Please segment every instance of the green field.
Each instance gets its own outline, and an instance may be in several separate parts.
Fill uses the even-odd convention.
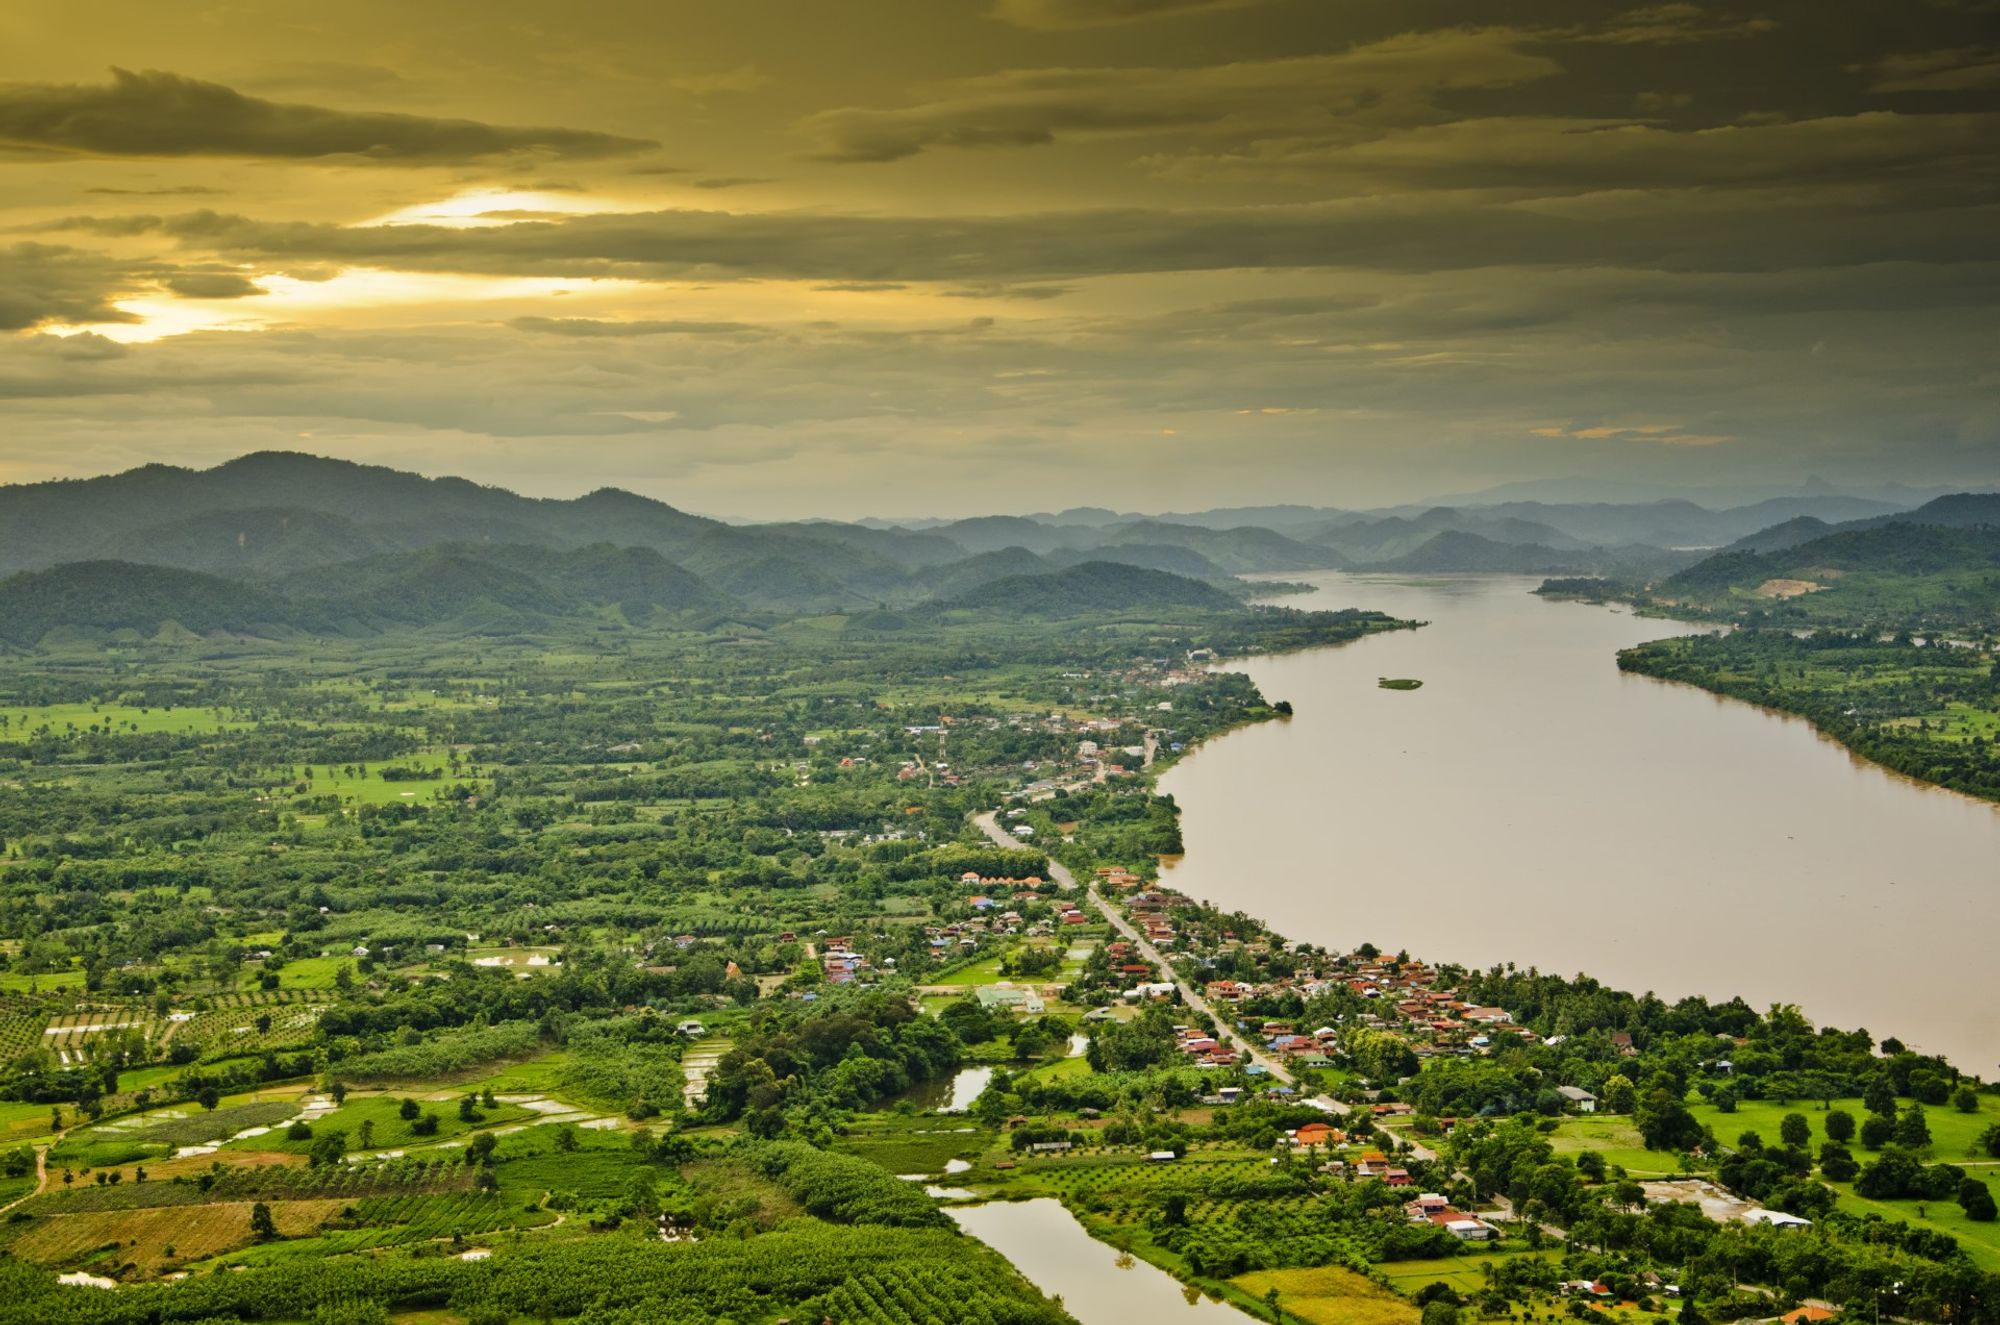
[[[470,1123],[458,1117],[457,1102],[463,1091],[439,1097],[418,1096],[422,1111],[434,1114],[439,1121],[434,1135],[418,1136],[398,1112],[404,1096],[350,1094],[340,1108],[311,1122],[312,1138],[290,1139],[282,1129],[230,1145],[237,1148],[305,1154],[312,1149],[313,1139],[333,1130],[344,1132],[349,1150],[361,1150],[360,1129],[365,1122],[374,1124],[369,1149],[404,1149],[434,1145],[464,1137],[477,1130],[530,1120],[537,1115],[522,1107],[497,1101],[493,1107],[479,1106],[480,1121]]]
[[[1741,1133],[1754,1130],[1770,1145],[1778,1145],[1780,1123],[1786,1114],[1798,1113],[1805,1117],[1811,1130],[1810,1149],[1815,1153],[1826,1138],[1823,1125],[1824,1112],[1817,1101],[1783,1104],[1765,1100],[1740,1102],[1733,1113],[1724,1113],[1711,1104],[1691,1100],[1689,1108],[1699,1121],[1712,1128],[1723,1145],[1733,1145]],[[1948,1105],[1925,1106],[1926,1120],[1933,1139],[1931,1154],[1933,1160],[1956,1163],[1986,1158],[1976,1154],[1975,1138],[1988,1127],[2000,1122],[2000,1097],[1982,1092],[1979,1113],[1964,1114]],[[1839,1100],[1833,1106],[1848,1111],[1858,1123],[1867,1116],[1860,1100]],[[1849,1143],[1864,1164],[1869,1154],[1856,1143]],[[1899,1110],[1913,1103],[1908,1097],[1898,1100]]]
[[[169,732],[216,732],[250,724],[245,718],[226,719],[219,709],[190,707],[144,709],[123,704],[59,704],[55,705],[17,707],[0,706],[0,738],[32,735],[45,727],[52,732],[107,730],[117,734],[142,735]]]
[[[1637,1178],[1675,1175],[1680,1171],[1673,1155],[1645,1149],[1641,1137],[1629,1118],[1607,1115],[1565,1117],[1549,1139],[1557,1153],[1575,1153],[1590,1150],[1600,1153],[1608,1164],[1620,1165]]]
[[[1954,1201],[1874,1201],[1854,1195],[1852,1183],[1828,1183],[1839,1195],[1838,1208],[1857,1214],[1871,1213],[1948,1233],[1962,1241],[1977,1263],[1989,1272],[2000,1273],[2000,1222],[1970,1221]],[[1978,1114],[1964,1114],[1947,1105],[1925,1107],[1926,1121],[1934,1140],[1928,1156],[1931,1161],[1965,1166],[1969,1175],[1979,1177],[2000,1194],[2000,1161],[1993,1161],[1977,1151],[1973,1139],[2000,1120],[2000,1099],[1982,1092]],[[1745,1101],[1727,1115],[1708,1104],[1690,1105],[1701,1122],[1711,1126],[1724,1145],[1733,1145],[1741,1133],[1755,1130],[1769,1145],[1776,1145],[1783,1116],[1796,1112],[1806,1117],[1812,1133],[1809,1149],[1815,1154],[1826,1139],[1823,1123],[1824,1113],[1817,1103],[1780,1104],[1769,1101]],[[1860,1121],[1866,1114],[1858,1099],[1835,1102]],[[1855,1141],[1849,1147],[1864,1167],[1873,1156]],[[1898,1101],[1899,1109],[1911,1103],[1907,1098]]]

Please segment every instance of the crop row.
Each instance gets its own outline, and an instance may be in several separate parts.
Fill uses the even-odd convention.
[[[958,1325],[962,1322],[989,1325],[1017,1318],[1018,1297],[994,1288],[991,1281],[963,1268],[938,1266],[859,1273],[815,1302],[806,1314],[858,1325]]]

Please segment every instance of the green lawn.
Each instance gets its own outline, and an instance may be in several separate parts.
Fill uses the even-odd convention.
[[[1969,1220],[1955,1201],[1875,1201],[1855,1196],[1851,1184],[1830,1183],[1839,1194],[1838,1209],[1857,1214],[1875,1214],[1889,1220],[1898,1220],[1946,1233],[1959,1239],[1975,1264],[1988,1273],[2000,1273],[2000,1221],[1980,1223]],[[2000,1200],[2000,1168],[1968,1168],[1968,1175],[1981,1178]]]
[[[566,1051],[557,1050],[519,1063],[500,1066],[488,1074],[453,1086],[461,1092],[469,1090],[485,1091],[489,1089],[498,1094],[532,1094],[568,1098],[561,1094],[563,1077],[572,1060]]]
[[[80,969],[30,974],[0,971],[0,992],[19,993],[67,988],[81,988],[85,981],[85,973]]]
[[[1872,1213],[1946,1232],[1962,1241],[1977,1264],[1989,1272],[2000,1272],[2000,1221],[1982,1224],[1968,1220],[1954,1201],[1870,1201],[1854,1195],[1851,1184],[1829,1183],[1839,1194],[1839,1208],[1856,1213]],[[1928,1157],[1931,1161],[1974,1166],[1967,1169],[2000,1192],[2000,1168],[1975,1151],[1974,1140],[1986,1128],[2000,1122],[2000,1100],[1982,1093],[1978,1114],[1963,1114],[1949,1105],[1925,1106],[1926,1120],[1934,1140]],[[1706,1102],[1689,1106],[1699,1120],[1712,1127],[1721,1143],[1732,1146],[1743,1132],[1756,1131],[1768,1145],[1779,1145],[1779,1129],[1784,1115],[1796,1112],[1805,1117],[1812,1133],[1808,1148],[1816,1155],[1825,1138],[1824,1111],[1817,1102],[1782,1104],[1770,1101],[1745,1101],[1727,1115]],[[1834,1102],[1861,1122],[1867,1114],[1859,1100]],[[1856,1140],[1848,1144],[1864,1167],[1873,1157]],[[1906,1098],[1898,1101],[1899,1109],[1912,1102]]]
[[[1826,1139],[1823,1126],[1825,1112],[1817,1101],[1802,1101],[1785,1104],[1762,1100],[1741,1102],[1733,1113],[1726,1114],[1707,1102],[1691,1103],[1690,1110],[1699,1121],[1713,1128],[1718,1140],[1731,1147],[1743,1131],[1756,1131],[1768,1145],[1779,1145],[1779,1129],[1784,1115],[1795,1112],[1805,1116],[1811,1130],[1810,1148],[1815,1154]],[[1974,1158],[1974,1140],[1987,1127],[2000,1123],[2000,1100],[1989,1094],[1980,1095],[1980,1112],[1966,1115],[1947,1105],[1925,1106],[1926,1119],[1933,1138],[1932,1159],[1957,1163]],[[1851,1114],[1858,1125],[1867,1115],[1859,1099],[1836,1101],[1834,1106]],[[1866,1161],[1866,1152],[1850,1142],[1858,1157]],[[1899,1110],[1913,1102],[1906,1098],[1898,1101]]]
[[[439,789],[455,785],[478,785],[479,779],[468,778],[450,779],[446,754],[422,752],[379,761],[369,766],[367,776],[348,776],[343,765],[312,765],[312,775],[305,796],[337,795],[343,802],[364,805],[381,805],[405,801],[428,803]],[[439,779],[411,781],[387,781],[380,776],[380,770],[393,767],[418,768],[443,771],[445,776]],[[287,782],[301,781],[304,765],[293,765],[287,775]]]
[[[1679,1172],[1675,1157],[1669,1153],[1647,1150],[1638,1132],[1628,1117],[1606,1115],[1567,1117],[1549,1139],[1558,1154],[1573,1154],[1588,1150],[1600,1153],[1607,1163],[1622,1166],[1636,1178],[1673,1175]]]
[[[287,960],[278,973],[280,989],[330,990],[336,987],[335,972],[346,966],[352,974],[354,959],[345,955],[337,956],[297,958]],[[257,965],[248,965],[239,986],[245,989],[257,989],[261,971]]]
[[[997,954],[980,960],[945,975],[928,977],[922,983],[938,986],[953,986],[969,988],[974,986],[996,984],[1005,978],[1000,973],[1001,956]]]
[[[1234,1278],[1228,1282],[1253,1300],[1263,1300],[1267,1292],[1277,1291],[1280,1308],[1314,1325],[1416,1325],[1420,1314],[1417,1307],[1405,1297],[1392,1294],[1361,1275],[1338,1266],[1257,1271]]]
[[[1376,1267],[1398,1291],[1409,1294],[1433,1282],[1444,1281],[1462,1294],[1475,1294],[1485,1286],[1485,1278],[1480,1272],[1481,1265],[1494,1265],[1517,1256],[1539,1254],[1524,1252],[1468,1252],[1464,1255],[1447,1258],[1385,1262]]]
[[[108,723],[114,735],[221,730],[226,724],[217,709],[189,707],[143,709],[115,704],[63,704],[28,707],[0,706],[0,736],[18,738],[46,727],[60,736],[73,728],[82,732],[94,726],[101,729]],[[238,728],[248,728],[252,723],[239,722]]]

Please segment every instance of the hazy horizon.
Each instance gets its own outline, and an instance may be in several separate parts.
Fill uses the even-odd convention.
[[[1409,498],[1369,504],[1307,501],[1279,490],[1241,501],[1182,507],[1130,507],[1098,502],[1061,506],[967,506],[961,509],[831,511],[809,505],[787,510],[708,510],[678,502],[670,484],[644,483],[629,485],[587,477],[560,483],[515,484],[476,472],[475,466],[449,470],[406,469],[392,464],[379,467],[432,479],[460,479],[539,499],[572,500],[606,488],[627,491],[702,517],[740,525],[799,520],[841,523],[876,523],[919,527],[981,517],[1051,519],[1099,510],[1120,519],[1175,518],[1243,512],[1245,525],[1260,523],[1264,513],[1283,510],[1367,512],[1462,506],[1470,508],[1516,502],[1555,505],[1646,505],[1685,501],[1717,512],[1795,497],[1840,497],[1911,509],[1934,497],[1954,492],[2000,490],[2000,484],[1918,485],[1895,483],[1837,485],[1815,475],[1791,484],[1755,484],[1735,486],[1673,486],[1599,481],[1577,475],[1535,480],[1518,480],[1474,492],[1431,492]],[[363,463],[313,450],[275,450],[225,458],[213,465],[160,461],[146,462],[198,473],[226,466],[256,454],[277,454]],[[0,482],[0,488],[108,477],[131,470],[97,474],[54,474]]]

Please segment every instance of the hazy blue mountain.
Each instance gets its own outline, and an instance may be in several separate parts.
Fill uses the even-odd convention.
[[[1157,521],[1143,521],[1114,526],[1104,531],[1098,546],[1125,545],[1170,546],[1196,551],[1229,574],[1343,568],[1348,561],[1333,550],[1292,539],[1268,529],[1247,526],[1227,529],[1215,529]]]
[[[1055,568],[1050,561],[1024,548],[1009,547],[980,553],[943,566],[933,568],[925,575],[925,581],[933,596],[939,599],[953,599],[993,580],[1046,573]]]
[[[935,527],[930,533],[949,539],[971,552],[987,552],[1010,548],[1023,548],[1036,553],[1044,553],[1063,547],[1079,546],[1078,530],[1061,528],[1036,520],[1018,516],[986,516],[949,522]]]
[[[1723,552],[1771,552],[1814,540],[1832,531],[1833,526],[1814,516],[1798,516],[1741,538],[1728,545]]]
[[[1140,566],[1210,582],[1233,582],[1234,577],[1203,554],[1191,548],[1151,544],[1108,544],[1089,549],[1058,549],[1048,554],[1045,560],[1057,567],[1075,565],[1094,560]]]

